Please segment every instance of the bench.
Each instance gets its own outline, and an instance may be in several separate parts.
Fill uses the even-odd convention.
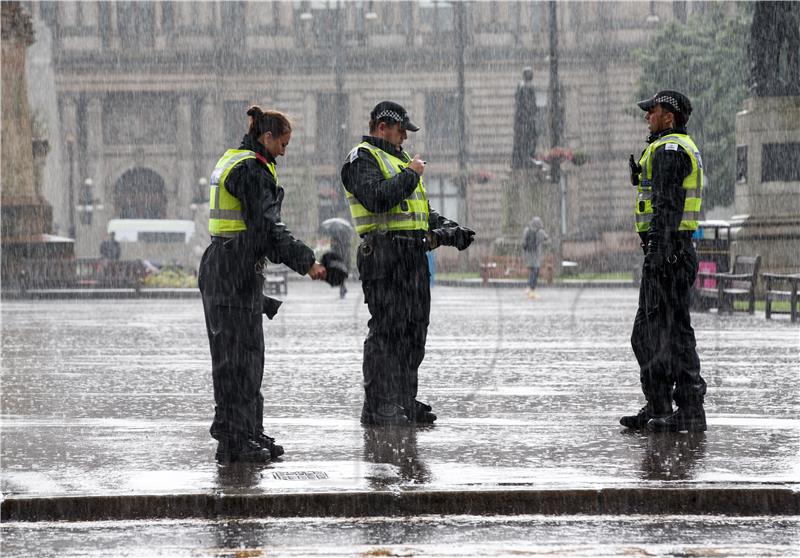
[[[752,256],[739,256],[735,258],[732,272],[728,273],[698,272],[698,276],[701,280],[694,294],[700,299],[701,305],[705,308],[705,301],[714,301],[719,311],[727,311],[731,312],[735,310],[733,302],[737,299],[746,299],[748,303],[748,312],[753,315],[755,308],[755,292],[761,259],[760,255]],[[712,279],[717,283],[712,288],[705,279]]]
[[[493,279],[517,277],[526,277],[528,273],[528,269],[524,266],[521,258],[514,256],[488,256],[480,265],[480,273],[483,285],[487,287],[489,279]]]
[[[798,315],[798,286],[800,283],[800,274],[783,274],[765,273],[761,275],[765,280],[765,318],[770,320],[773,313],[790,314],[791,323],[797,321]],[[772,303],[779,300],[788,300],[790,304],[790,308],[788,312],[778,311],[772,310]]]
[[[526,278],[529,274],[529,270],[524,264],[522,258],[515,256],[488,256],[480,265],[480,273],[483,286],[487,286],[490,279],[517,278]],[[542,257],[540,269],[539,280],[544,282],[549,285],[553,283],[553,277],[554,259],[552,254],[547,254]]]
[[[270,294],[285,295],[288,291],[288,271],[286,267],[282,265],[267,265],[264,271],[264,275],[265,279],[264,284],[264,294]]]

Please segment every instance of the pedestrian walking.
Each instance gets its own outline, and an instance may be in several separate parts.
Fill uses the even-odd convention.
[[[697,259],[691,238],[699,219],[704,181],[704,170],[700,152],[685,128],[692,110],[690,99],[677,91],[661,91],[637,105],[645,111],[650,133],[648,144],[637,162],[630,156],[631,179],[638,192],[635,213],[636,228],[645,254],[638,306],[632,333],[632,346],[640,368],[640,378],[646,404],[636,415],[624,416],[619,420],[623,426],[636,429],[646,427],[654,431],[706,431],[704,404],[706,384],[701,375],[695,337],[690,318],[690,290],[697,274]],[[678,405],[673,411],[672,400]]]
[[[532,299],[538,299],[539,295],[536,291],[541,261],[541,256],[544,245],[549,241],[549,237],[544,229],[543,223],[540,217],[535,216],[525,228],[522,237],[522,246],[525,264],[529,271],[527,296]]]
[[[116,240],[114,232],[110,232],[106,240],[103,240],[100,245],[100,254],[103,259],[114,261],[119,260],[121,256],[121,250],[120,243]]]
[[[263,297],[263,269],[267,261],[284,264],[299,274],[315,280],[325,279],[326,269],[315,260],[313,250],[293,236],[281,219],[281,204],[285,194],[276,174],[276,158],[285,154],[292,132],[291,124],[284,113],[253,106],[248,109],[249,128],[238,148],[227,150],[217,162],[210,181],[210,206],[209,227],[211,243],[204,253],[200,264],[199,279],[211,352],[215,405],[215,413],[210,433],[218,441],[217,462],[266,462],[283,455],[283,448],[264,432],[263,421],[264,399],[261,392],[264,363],[264,340],[261,313],[269,308]]]
[[[365,425],[386,425],[433,422],[437,419],[430,406],[417,400],[418,370],[424,356],[430,309],[430,290],[427,251],[440,245],[451,246],[463,251],[471,244],[475,232],[441,216],[429,206],[422,178],[426,163],[417,154],[412,158],[401,148],[409,133],[420,129],[411,121],[405,109],[395,102],[382,101],[370,112],[369,133],[350,152],[340,173],[356,231],[361,238],[357,254],[357,263],[366,304],[370,311],[369,331],[364,344],[363,371],[365,399],[360,420]]]

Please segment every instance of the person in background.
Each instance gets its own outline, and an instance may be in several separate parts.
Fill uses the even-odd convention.
[[[284,454],[283,448],[264,432],[263,419],[264,400],[261,389],[264,366],[264,339],[261,313],[268,310],[263,297],[263,269],[267,261],[284,264],[299,274],[315,280],[325,280],[326,270],[315,258],[312,249],[293,236],[281,219],[281,206],[285,190],[280,186],[276,170],[276,159],[284,155],[291,138],[292,128],[286,114],[253,106],[248,109],[249,128],[238,148],[227,150],[217,162],[210,181],[209,227],[211,242],[201,259],[198,282],[202,297],[211,354],[215,405],[215,413],[210,433],[218,442],[216,460],[223,464],[234,462],[267,462]]]
[[[107,239],[102,241],[100,247],[100,253],[102,258],[108,260],[119,260],[121,256],[121,248],[119,242],[116,240],[114,232],[110,232]]]
[[[536,291],[541,262],[541,258],[543,247],[549,241],[549,237],[544,229],[543,223],[540,217],[535,216],[525,228],[522,237],[522,246],[525,264],[529,271],[527,297],[533,299],[538,299],[539,295]]]

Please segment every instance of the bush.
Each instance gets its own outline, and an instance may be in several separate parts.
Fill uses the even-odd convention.
[[[143,283],[143,287],[164,288],[197,288],[197,278],[194,274],[177,267],[166,267],[161,269],[157,273],[152,273],[145,277]]]

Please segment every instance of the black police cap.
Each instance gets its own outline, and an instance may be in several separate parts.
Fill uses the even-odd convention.
[[[406,110],[400,104],[390,101],[382,101],[374,107],[370,114],[371,119],[376,122],[382,121],[393,122],[400,122],[405,130],[415,132],[421,128],[411,121]]]
[[[671,111],[683,115],[687,120],[693,110],[689,98],[679,92],[670,90],[658,91],[653,97],[638,102],[637,104],[643,111],[648,111],[656,105],[661,104]]]

